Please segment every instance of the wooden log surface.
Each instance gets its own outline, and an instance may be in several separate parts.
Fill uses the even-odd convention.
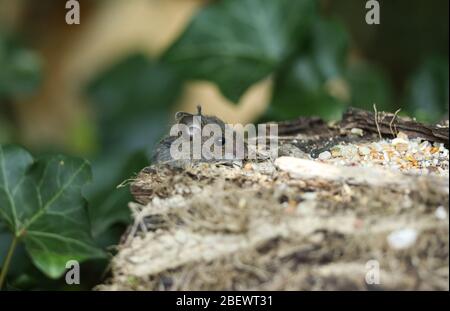
[[[129,202],[134,221],[125,235],[112,262],[112,277],[97,289],[102,290],[347,290],[387,289],[400,290],[448,290],[449,242],[449,213],[448,150],[438,143],[448,144],[448,128],[426,125],[386,113],[375,122],[373,113],[350,109],[339,123],[330,125],[316,118],[301,118],[280,123],[280,158],[245,162],[242,167],[205,163],[182,169],[173,169],[163,166],[151,166],[142,170],[131,183],[130,188],[136,202]],[[422,146],[440,156],[430,163],[438,168],[425,174],[422,170],[394,170],[382,161],[373,167],[343,160],[343,156],[329,159],[334,146],[341,145],[363,151],[374,144],[383,144],[381,149],[392,146],[392,140],[380,140],[379,136],[388,137],[397,134],[390,130],[406,133],[409,138],[420,137],[431,142]],[[371,262],[379,263],[380,283],[372,284],[366,283],[367,265]],[[360,160],[373,156],[364,152],[355,156]],[[418,164],[409,159],[407,163],[412,167]],[[362,135],[356,134],[355,128],[364,130]],[[325,150],[327,156],[316,156]]]

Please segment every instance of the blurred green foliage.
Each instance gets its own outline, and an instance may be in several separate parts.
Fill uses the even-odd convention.
[[[33,94],[39,85],[41,80],[42,65],[39,57],[36,53],[29,49],[24,48],[14,37],[4,34],[0,32],[0,143],[10,141],[17,139],[14,126],[13,101],[22,99]]]
[[[23,48],[18,42],[11,38],[0,34],[0,99],[11,98],[22,98],[31,94],[39,85],[41,78],[41,72],[42,68],[40,60],[36,53],[28,49]]]
[[[252,84],[270,75],[274,78],[274,90],[270,105],[262,120],[292,119],[300,115],[318,115],[328,120],[338,119],[347,106],[371,109],[375,102],[379,110],[395,111],[399,108],[420,120],[434,122],[448,114],[449,87],[448,50],[442,49],[430,33],[448,33],[440,24],[448,24],[448,12],[445,20],[427,22],[433,10],[414,1],[414,5],[383,2],[382,26],[364,26],[364,6],[348,0],[333,3],[332,7],[346,17],[348,27],[337,17],[325,12],[316,0],[223,0],[211,3],[197,13],[186,29],[159,59],[152,59],[140,54],[129,55],[93,79],[86,87],[85,91],[90,100],[93,119],[86,118],[72,139],[73,150],[85,151],[87,141],[95,146],[87,157],[92,164],[93,180],[82,189],[88,201],[89,230],[97,245],[105,249],[116,243],[131,219],[127,203],[132,200],[127,187],[116,187],[148,164],[151,151],[162,135],[167,131],[171,113],[185,81],[193,79],[207,80],[216,83],[224,95],[235,103]],[[18,43],[17,36],[0,34],[0,142],[19,142],[14,111],[15,101],[36,91],[43,74],[39,55]],[[33,257],[24,245],[18,245],[8,277],[8,289],[66,289],[64,281],[58,277],[61,271],[51,273]],[[79,288],[86,289],[98,283],[107,264],[107,259],[85,262],[81,267],[87,276]],[[0,263],[4,261],[14,230],[0,222]],[[406,81],[398,82],[398,67],[409,76]],[[405,16],[417,16],[421,24],[412,23]],[[372,27],[381,27],[383,38]],[[375,48],[368,43],[374,35]],[[383,48],[383,42],[396,49]],[[378,54],[392,61],[384,62]]]
[[[277,74],[273,100],[265,119],[285,120],[300,115],[319,115],[327,119],[337,119],[344,108],[345,103],[330,95],[327,90],[327,81],[335,81],[342,78],[345,69],[348,46],[348,35],[342,25],[338,22],[317,17],[310,26],[310,30],[303,40],[302,48],[292,60],[285,63],[283,68]]]
[[[127,188],[115,189],[119,184],[147,165],[154,145],[167,129],[169,124],[168,111],[173,105],[181,89],[181,81],[173,71],[165,65],[151,61],[142,55],[136,54],[128,57],[112,68],[101,74],[87,87],[87,92],[92,101],[100,141],[98,153],[92,157],[94,176],[93,183],[86,188],[86,194],[89,200],[95,207],[90,210],[93,226],[93,233],[96,238],[102,236],[107,239],[109,227],[118,223],[127,224],[130,218],[130,214],[126,204],[132,199]]]
[[[236,103],[249,86],[277,70],[280,65],[296,51],[304,36],[308,32],[309,25],[315,14],[317,3],[313,0],[299,0],[295,1],[285,0],[272,1],[262,0],[227,0],[207,7],[199,12],[183,34],[164,55],[163,61],[170,64],[187,79],[202,79],[215,82],[226,96]]]
[[[412,115],[421,120],[432,122],[439,119],[448,112],[449,94],[449,66],[448,59],[436,56],[425,59],[422,64],[415,71],[409,79],[407,83],[407,89],[405,105],[410,113]]]

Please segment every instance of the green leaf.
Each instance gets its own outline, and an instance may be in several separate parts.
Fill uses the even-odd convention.
[[[92,231],[93,235],[96,239],[107,231],[108,228],[115,224],[129,224],[131,218],[131,214],[128,208],[128,202],[132,201],[133,199],[127,186],[117,189],[118,185],[137,174],[140,170],[148,164],[148,159],[143,151],[132,154],[122,165],[113,170],[108,182],[102,184],[94,182],[86,188],[86,195],[91,205],[89,211],[92,224]],[[94,176],[106,176],[100,171],[103,169],[111,169],[111,164],[106,163],[103,167],[100,163],[94,166]],[[101,161],[105,162],[104,157]]]
[[[130,211],[127,204],[133,199],[127,187],[117,189],[118,185],[135,174],[149,163],[148,156],[159,139],[168,128],[169,123],[168,116],[181,90],[181,80],[168,66],[150,60],[145,55],[133,54],[120,61],[94,79],[88,86],[87,92],[91,100],[98,123],[99,143],[98,154],[91,156],[94,180],[83,189],[90,203],[89,212],[92,225],[92,234],[98,244],[105,245],[111,241],[117,242],[122,232],[118,232],[117,227],[124,226],[130,222]]]
[[[447,59],[435,56],[430,58],[423,62],[410,78],[407,83],[406,102],[407,109],[420,120],[430,122],[435,122],[441,119],[448,112],[449,94],[449,64]]]
[[[300,116],[320,116],[326,119],[338,119],[348,103],[343,99],[333,94],[330,90],[330,86],[340,84],[342,89],[346,87],[343,77],[345,68],[348,42],[348,37],[343,25],[332,20],[316,19],[309,35],[308,43],[294,61],[284,68],[276,82],[272,105],[268,109],[265,119],[278,120],[284,120]]]
[[[392,107],[393,99],[393,90],[391,82],[389,79],[387,74],[380,68],[375,65],[360,61],[351,64],[348,68],[345,76],[349,82],[351,90],[351,104],[353,107],[357,107],[368,110],[372,110],[374,102],[376,105],[378,110],[390,111],[394,108],[394,111],[400,107]]]
[[[342,24],[337,21],[319,18],[315,21],[312,33],[312,45],[311,43],[312,56],[322,77],[327,80],[340,76],[344,70],[347,56],[349,41],[348,33]]]
[[[3,117],[2,118],[1,111],[0,109],[0,143],[4,143],[12,141],[14,130],[12,123],[7,119]]]
[[[236,102],[249,86],[275,71],[280,64],[294,52],[303,41],[316,10],[316,2],[312,0],[298,0],[294,1],[286,0],[227,0],[206,7],[195,17],[184,33],[164,55],[163,60],[174,66],[186,79],[201,79],[215,82],[219,87],[225,96]]]
[[[34,52],[20,46],[11,40],[0,35],[0,98],[4,97],[13,98],[28,96],[34,92],[40,83],[41,79],[42,65],[39,56]]]
[[[143,149],[149,152],[154,143],[159,139],[168,123],[168,113],[175,102],[181,89],[181,82],[171,69],[161,64],[150,61],[147,57],[138,54],[129,56],[94,79],[88,86],[87,92],[92,102],[95,114],[98,121],[100,139],[101,145],[99,149],[101,154],[127,157],[130,153]]]
[[[149,162],[147,157],[156,143],[168,128],[168,115],[174,104],[181,89],[181,81],[175,73],[165,65],[151,61],[145,55],[135,54],[127,57],[98,76],[89,84],[87,92],[91,99],[98,122],[98,131],[101,145],[98,154],[92,157],[94,176],[93,182],[86,187],[85,191],[91,205],[89,210],[92,222],[92,232],[96,240],[108,230],[111,225],[128,223],[130,219],[130,212],[126,204],[133,199],[127,188],[116,189],[117,185],[134,175]]]
[[[281,79],[276,83],[274,92],[273,101],[266,114],[265,119],[276,120],[286,120],[301,116],[320,116],[326,119],[338,119],[345,108],[345,104],[338,99],[330,95],[326,89],[325,80],[321,74],[317,65],[311,57],[307,56],[298,59],[292,66],[289,72]]]
[[[14,264],[10,267],[8,275],[12,275],[17,276],[23,273],[32,266],[33,266],[30,259],[26,254],[25,246],[21,245],[18,245],[14,253],[12,260]],[[0,222],[0,268],[3,264],[5,259],[10,245],[14,236],[6,227],[6,224]]]
[[[48,276],[52,278],[58,278],[65,270],[66,261],[75,260],[80,262],[92,258],[102,258],[105,254],[94,245],[90,233],[90,226],[86,206],[86,202],[81,195],[81,188],[91,177],[90,167],[87,161],[75,158],[60,155],[43,157],[34,162],[30,154],[26,151],[18,147],[9,145],[4,146],[0,145],[0,218],[4,221],[11,232],[25,244],[26,249],[35,265]]]

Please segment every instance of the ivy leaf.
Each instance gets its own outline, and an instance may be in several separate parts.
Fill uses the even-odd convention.
[[[294,52],[303,39],[315,14],[316,5],[315,1],[307,0],[298,0],[294,1],[286,0],[227,0],[206,7],[195,17],[184,33],[164,55],[163,60],[171,64],[178,69],[185,78],[192,79],[202,79],[215,82],[226,97],[236,102],[249,86],[275,71],[280,64]]]
[[[0,36],[0,68],[3,68],[0,72],[0,98],[17,98],[30,95],[34,92],[39,85],[42,77],[42,67],[41,60],[37,54],[30,50],[23,48],[11,39]]]
[[[149,150],[164,132],[167,121],[168,112],[174,104],[181,89],[181,82],[177,75],[173,73],[172,69],[162,64],[153,62],[143,55],[139,54],[134,54],[127,57],[104,72],[90,82],[87,88],[87,94],[92,101],[94,112],[98,122],[98,131],[100,135],[101,152],[108,156],[112,155],[118,157],[114,160],[123,163],[130,153],[143,149]]]
[[[149,163],[148,156],[157,142],[168,128],[169,121],[168,116],[181,90],[182,82],[169,66],[150,60],[147,56],[140,54],[133,54],[126,57],[94,78],[88,85],[86,92],[91,100],[96,117],[100,139],[99,153],[91,157],[94,179],[84,190],[87,198],[91,204],[89,211],[92,227],[92,234],[97,243],[103,245],[105,241],[112,241],[116,243],[122,232],[117,235],[116,227],[129,223],[131,219],[127,203],[133,199],[127,187],[115,188],[121,183],[132,176]],[[111,233],[116,234],[115,240]]]
[[[145,152],[139,151],[130,155],[128,159],[123,160],[123,164],[118,166],[110,178],[110,182],[103,185],[92,183],[93,187],[86,188],[86,196],[94,208],[90,208],[89,212],[92,225],[92,232],[93,236],[96,240],[107,231],[110,226],[117,224],[129,224],[131,220],[130,210],[128,208],[128,202],[133,200],[128,187],[124,187],[117,189],[118,185],[139,172],[140,169],[148,164],[148,160]],[[109,163],[103,167],[99,165],[94,166],[94,176],[106,176],[98,171],[112,167]],[[103,186],[96,189],[94,186]]]
[[[278,76],[275,86],[273,101],[265,116],[265,120],[285,120],[299,115],[308,116],[317,115],[329,120],[339,119],[347,103],[344,96],[336,96],[330,89],[334,85],[344,89],[346,82],[343,78],[346,64],[345,57],[348,45],[348,36],[342,24],[333,20],[319,18],[315,20],[308,35],[308,43],[301,52],[299,56],[292,61],[284,68],[284,72]]]
[[[334,20],[320,18],[315,21],[312,32],[312,56],[317,66],[319,71],[325,79],[330,79],[341,75],[344,70],[348,50],[349,40],[348,33],[342,24]]]
[[[432,56],[424,61],[408,80],[406,90],[406,108],[420,120],[427,122],[438,122],[448,112],[449,94],[449,66],[448,59],[438,56]]]
[[[43,157],[34,162],[31,155],[26,151],[18,147],[9,145],[4,146],[0,145],[0,219],[4,221],[9,229],[17,239],[24,242],[26,249],[35,265],[49,277],[56,278],[62,275],[67,261],[72,260],[83,261],[90,258],[101,258],[106,255],[95,246],[90,235],[90,226],[86,206],[86,202],[81,195],[81,188],[91,177],[90,167],[87,161],[61,155]]]
[[[360,61],[351,63],[348,67],[345,75],[351,87],[351,106],[369,110],[373,110],[373,104],[376,104],[377,109],[387,111],[392,110],[393,96],[393,91],[392,84],[388,76],[383,69],[373,64],[370,64],[363,61]],[[398,108],[397,106],[394,110]]]
[[[283,78],[276,82],[274,93],[273,101],[265,116],[265,120],[285,120],[297,116],[320,116],[328,120],[338,119],[345,108],[345,104],[337,98],[329,94],[325,86],[326,81],[322,75],[317,64],[311,56],[306,55],[297,59]]]

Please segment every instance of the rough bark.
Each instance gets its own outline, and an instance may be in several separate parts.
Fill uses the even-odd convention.
[[[108,290],[136,289],[141,290],[336,290],[394,289],[399,290],[448,290],[449,236],[448,208],[449,196],[448,167],[445,176],[414,174],[379,168],[339,166],[315,159],[316,155],[338,143],[355,144],[379,140],[379,135],[392,135],[391,128],[435,142],[448,143],[448,129],[425,125],[406,119],[383,113],[375,125],[374,114],[352,109],[347,112],[342,121],[335,125],[329,125],[317,118],[302,118],[280,124],[280,157],[274,160],[248,161],[243,167],[203,164],[177,170],[162,166],[153,166],[143,169],[131,184],[130,189],[137,203],[129,203],[135,220],[125,235],[112,262],[112,277],[97,289]],[[368,282],[374,263],[379,265],[379,285]],[[363,135],[355,135],[354,127],[364,129]]]
[[[375,133],[380,133],[380,135],[394,137],[401,131],[411,137],[419,137],[434,142],[440,142],[445,143],[447,147],[449,143],[449,130],[448,126],[430,125],[423,124],[407,118],[399,118],[396,114],[383,112],[378,113],[374,113],[367,111],[353,108],[349,108],[344,115],[340,124],[342,128],[360,128]]]

